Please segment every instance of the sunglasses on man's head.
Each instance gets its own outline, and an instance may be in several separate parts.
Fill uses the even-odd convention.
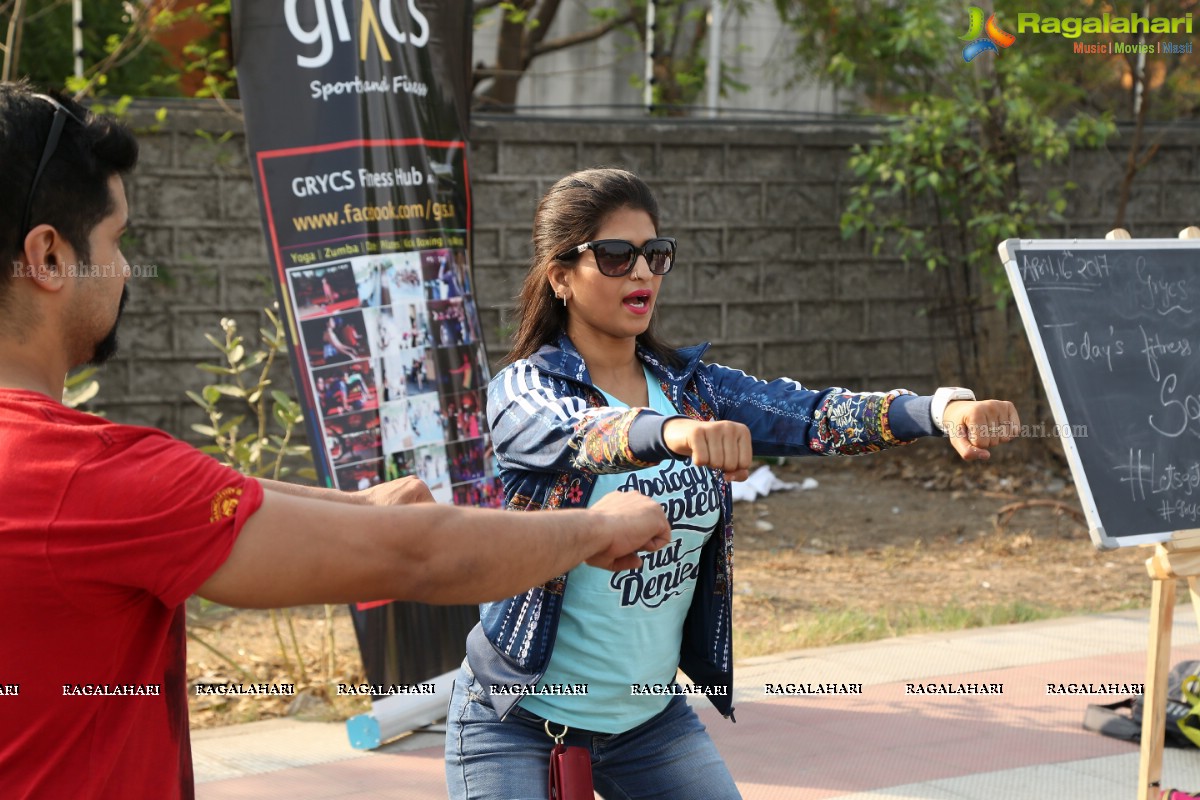
[[[63,129],[68,119],[73,119],[82,126],[86,126],[85,122],[55,99],[47,95],[41,94],[31,95],[54,106],[55,110],[49,134],[31,184],[23,215],[21,233],[23,238],[31,229],[31,219],[33,202],[38,185],[43,172],[57,149]]]
[[[558,256],[556,260],[570,260],[587,250],[592,249],[598,269],[602,274],[612,277],[622,277],[631,272],[639,255],[644,256],[651,272],[656,275],[665,275],[672,269],[676,251],[676,239],[667,237],[658,237],[649,240],[640,247],[626,240],[618,239],[604,239],[587,242],[571,248]]]

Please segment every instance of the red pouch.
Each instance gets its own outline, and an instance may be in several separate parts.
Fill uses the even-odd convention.
[[[548,797],[552,800],[594,800],[594,791],[589,752],[586,748],[573,746],[569,747],[557,741],[550,754]]]

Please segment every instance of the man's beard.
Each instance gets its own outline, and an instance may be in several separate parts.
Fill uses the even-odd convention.
[[[128,289],[126,285],[122,290],[117,318],[108,334],[100,341],[96,345],[92,356],[88,363],[93,366],[101,366],[116,355],[118,351],[118,327],[128,299]]]

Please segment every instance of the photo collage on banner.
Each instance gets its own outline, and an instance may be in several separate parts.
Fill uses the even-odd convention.
[[[415,475],[427,484],[437,501],[497,507],[502,499],[485,424],[486,386],[489,376],[478,325],[467,255],[462,248],[441,248],[394,254],[364,256],[288,269],[288,289],[301,330],[309,383],[338,489],[361,490],[384,481]]]
[[[472,205],[468,147],[473,16],[468,5],[420,0],[388,0],[378,3],[233,3],[231,11],[232,47],[263,232],[288,336],[290,364],[304,415],[304,431],[321,485],[351,492],[410,475],[426,481],[437,501],[495,506],[503,501],[484,417],[488,373],[471,275]],[[366,672],[371,684],[420,683],[458,666],[464,638],[479,618],[476,605],[430,607],[380,598],[350,606]]]

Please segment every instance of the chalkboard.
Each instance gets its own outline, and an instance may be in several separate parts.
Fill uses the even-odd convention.
[[[1200,240],[1152,239],[1115,241],[1095,240],[1010,240],[998,246],[1053,411],[1057,434],[1062,439],[1095,545],[1103,549],[1165,541],[1176,531],[1200,528]]]

